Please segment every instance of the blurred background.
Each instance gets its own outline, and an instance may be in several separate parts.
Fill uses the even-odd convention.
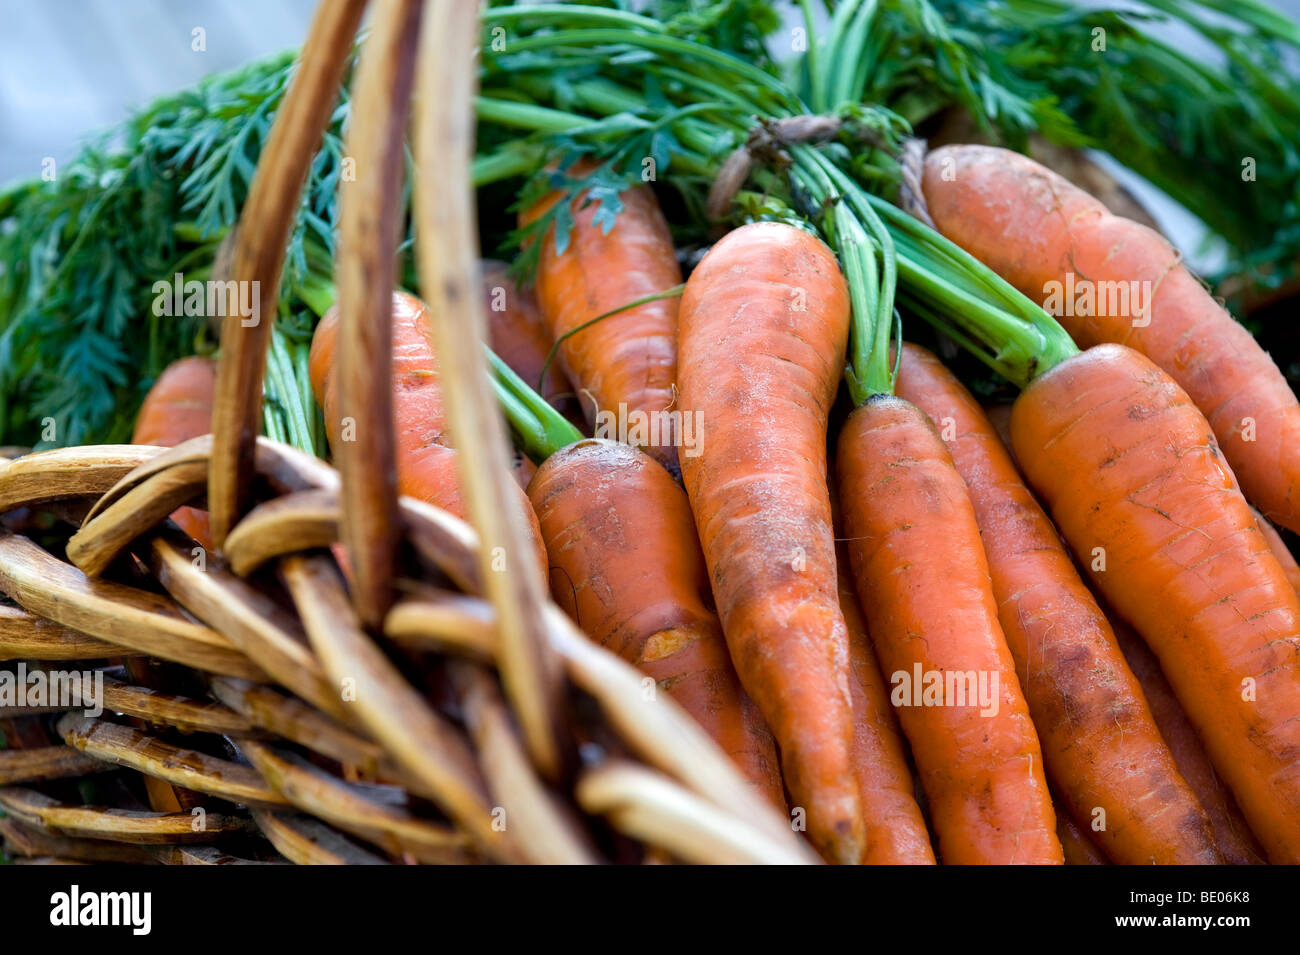
[[[45,156],[62,162],[73,157],[83,138],[116,123],[157,96],[187,87],[208,73],[223,71],[301,43],[317,0],[0,0],[5,28],[0,34],[0,183],[39,175]],[[1205,232],[1199,220],[1105,156],[1092,157],[1131,191],[1196,268],[1209,273],[1219,264],[1220,256],[1202,243]],[[1185,28],[1167,41],[1211,53],[1200,38]],[[1273,0],[1275,6],[1300,20],[1300,0]]]

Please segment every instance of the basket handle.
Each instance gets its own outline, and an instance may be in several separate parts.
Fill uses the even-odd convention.
[[[434,352],[439,355],[440,372],[453,446],[457,448],[458,475],[472,524],[480,534],[479,562],[486,593],[497,610],[500,630],[500,669],[503,686],[517,716],[530,755],[541,772],[553,780],[561,776],[572,760],[562,741],[571,736],[561,731],[563,674],[561,663],[546,635],[544,581],[537,571],[522,514],[517,507],[507,460],[505,427],[492,392],[485,353],[486,325],[477,252],[479,245],[470,164],[474,152],[475,118],[473,102],[477,84],[476,51],[480,39],[477,3],[435,0],[427,12],[420,42],[417,109],[414,127],[416,170],[414,197],[417,257],[425,302],[429,304]]]
[[[423,0],[377,0],[373,21],[356,66],[346,148],[357,165],[354,181],[340,180],[340,235],[336,265],[339,317],[337,352],[338,412],[355,420],[354,440],[341,442],[332,450],[341,478],[341,538],[350,557],[353,604],[364,625],[377,632],[392,602],[394,573],[400,532],[397,501],[391,317],[402,215],[405,134],[409,114]]]
[[[208,500],[213,538],[219,548],[245,509],[254,469],[254,447],[260,428],[263,379],[287,241],[297,212],[305,180],[325,129],[336,106],[339,86],[367,0],[324,0],[317,8],[295,77],[279,109],[258,166],[235,233],[230,279],[257,283],[258,299],[265,297],[273,306],[253,320],[232,312],[223,318],[213,418],[214,443],[209,470]]]

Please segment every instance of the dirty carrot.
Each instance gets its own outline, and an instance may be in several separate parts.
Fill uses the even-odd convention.
[[[556,601],[591,638],[637,666],[686,709],[735,761],[763,795],[784,811],[785,803],[774,741],[755,706],[742,689],[730,661],[709,590],[708,577],[685,492],[661,465],[637,449],[613,441],[586,439],[559,450],[542,463],[528,489],[549,554],[551,591]]]
[[[881,675],[852,579],[846,546],[837,546],[838,591],[849,637],[850,687],[854,717],[853,762],[866,820],[866,846],[861,862],[870,865],[899,864],[934,864],[935,860],[924,818],[916,800],[911,771],[896,718],[890,706],[888,686]]]
[[[482,270],[490,348],[524,381],[534,385],[540,382],[539,394],[571,420],[580,421],[582,412],[577,402],[575,389],[557,363],[546,364],[553,342],[544,320],[533,289],[520,287],[509,274],[509,265],[496,260],[482,260]]]
[[[132,438],[134,444],[171,447],[211,432],[211,419],[215,393],[216,363],[210,358],[194,356],[178,360],[167,367],[150,390],[139,411]],[[180,527],[206,549],[213,548],[207,511],[189,507],[180,507],[170,516]]]
[[[553,340],[560,341],[559,358],[569,380],[577,387],[589,424],[599,425],[598,413],[628,425],[599,436],[627,436],[629,443],[639,444],[673,474],[678,475],[674,384],[677,368],[678,299],[665,298],[620,311],[573,334],[580,325],[632,302],[681,284],[682,278],[668,226],[651,189],[638,185],[620,194],[623,208],[608,233],[595,219],[597,208],[583,193],[573,200],[573,225],[564,250],[558,249],[553,228],[537,241],[541,242],[535,286],[541,310]],[[562,197],[558,192],[548,195],[520,215],[521,227],[537,221]],[[638,441],[635,426],[642,415],[658,437]],[[589,172],[591,167],[579,164],[569,171],[573,176]]]
[[[1060,864],[1063,860],[1039,742],[998,617],[987,564],[970,498],[943,442],[924,413],[901,397],[872,394],[848,418],[838,438],[837,467],[845,527],[858,594],[867,613],[870,633],[919,771],[943,862],[953,864]]]
[[[1252,509],[1258,526],[1273,555],[1285,573],[1293,588],[1300,592],[1300,566],[1280,534],[1265,517]]]
[[[847,632],[838,600],[833,532],[825,462],[828,415],[842,367],[850,319],[847,285],[830,250],[813,235],[780,223],[756,223],[736,229],[717,243],[694,270],[681,300],[679,379],[681,413],[699,418],[699,454],[681,453],[682,474],[694,514],[728,648],[747,693],[754,699],[776,738],[793,809],[805,812],[808,832],[817,848],[832,862],[857,863],[866,845],[863,811],[853,772],[853,723]]]
[[[1117,641],[1134,675],[1140,682],[1156,723],[1173,756],[1181,775],[1192,788],[1209,817],[1217,844],[1226,862],[1232,865],[1264,865],[1264,851],[1251,832],[1232,795],[1214,769],[1197,734],[1176,698],[1155,657],[1140,636],[1112,611],[1110,618]]]
[[[439,386],[437,359],[428,340],[429,322],[426,306],[414,296],[398,291],[393,294],[392,321],[392,350],[393,410],[396,424],[397,492],[439,507],[464,520],[467,516],[457,473],[455,450],[450,446],[442,394]],[[331,447],[349,439],[349,430],[365,426],[364,409],[350,413],[339,407],[335,373],[338,331],[338,307],[331,307],[321,319],[314,334],[308,367],[313,391],[322,409]],[[517,501],[530,526],[539,566],[546,567],[545,550],[535,516],[521,488]]]
[[[1300,601],[1264,539],[1207,422],[1178,384],[1146,357],[1122,345],[1105,344],[1063,361],[1032,380],[1014,405],[1010,427],[1018,463],[1107,600],[1146,640],[1256,836],[1276,863],[1300,863]]]
[[[1110,864],[1106,857],[1079,827],[1074,821],[1065,807],[1060,807],[1057,813],[1058,827],[1057,833],[1063,848],[1065,865],[1105,865]]]
[[[1181,263],[1179,254],[1161,235],[1143,225],[1111,214],[1102,203],[1054,172],[1017,153],[988,146],[964,145],[936,149],[925,159],[924,192],[930,214],[940,232],[977,257],[1058,318],[1082,347],[1108,342],[1123,343],[1145,354],[1177,381],[1206,416],[1247,497],[1273,521],[1300,531],[1300,404],[1273,360]]]
[[[1041,742],[1049,779],[1076,822],[1087,827],[1100,817],[1105,824],[1094,836],[1113,861],[1122,864],[1212,864],[1220,862],[1207,816],[1187,783],[1183,780],[1147,706],[1140,685],[1129,670],[1105,616],[1078,573],[1057,532],[1023,482],[997,434],[972,396],[930,351],[906,342],[902,347],[896,391],[926,413],[937,426],[968,489],[988,561],[999,616]]]

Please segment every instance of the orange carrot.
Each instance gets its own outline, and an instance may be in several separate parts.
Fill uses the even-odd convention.
[[[1266,544],[1206,421],[1175,381],[1140,353],[1119,345],[1099,345],[1057,364],[1030,383],[1013,407],[1011,426],[1017,461],[1110,604],[1144,637],[1257,837],[1275,863],[1300,862],[1300,600]]]
[[[1137,633],[1112,612],[1110,618],[1119,645],[1132,671],[1141,684],[1156,723],[1169,747],[1181,775],[1193,789],[1209,817],[1217,844],[1226,862],[1233,865],[1255,865],[1264,863],[1264,853],[1248,826],[1231,794],[1215,771],[1197,734],[1177,700],[1155,657]]]
[[[1079,576],[1056,531],[1024,483],[976,400],[932,353],[916,345],[903,344],[896,392],[925,412],[937,426],[968,489],[988,561],[999,616],[1040,739],[1048,773],[1063,804],[1080,825],[1093,828],[1096,818],[1104,821],[1094,836],[1113,861],[1123,864],[1213,864],[1221,862],[1207,816],[1187,783],[1183,780],[1149,710],[1141,688],[1126,663],[1105,616]]]
[[[870,643],[867,627],[854,587],[846,547],[837,546],[838,593],[849,636],[850,686],[854,718],[853,763],[865,815],[866,847],[861,862],[870,865],[897,864],[934,864],[935,859],[926,824],[916,800],[912,775],[897,721],[889,705],[889,693]]]
[[[834,542],[825,461],[828,416],[843,364],[849,321],[848,287],[830,250],[814,236],[784,224],[758,223],[736,229],[716,244],[694,270],[681,301],[679,381],[682,412],[693,417],[701,437],[696,454],[681,452],[681,467],[729,650],[742,682],[775,735],[793,807],[804,810],[810,839],[829,860],[853,864],[862,857],[866,841],[861,800],[853,775],[853,721],[847,633],[837,594]]]
[[[1179,384],[1206,416],[1247,497],[1271,519],[1293,530],[1300,530],[1300,404],[1272,359],[1180,262],[1179,253],[1159,234],[1140,224],[1110,214],[1101,203],[1054,172],[1019,154],[989,146],[948,146],[930,153],[925,162],[924,191],[929,211],[940,232],[982,260],[1036,302],[1044,303],[1082,347],[1110,341],[1125,344],[1147,355]]]
[[[1293,588],[1300,591],[1300,566],[1280,534],[1265,517],[1252,509],[1258,526],[1273,555],[1285,573]]]
[[[539,468],[529,490],[549,553],[551,588],[556,601],[592,639],[614,651],[649,675],[710,733],[767,798],[784,810],[785,802],[773,739],[757,710],[741,688],[730,661],[716,613],[712,610],[707,573],[685,492],[656,461],[635,448],[609,441],[588,439],[553,453]]]
[[[675,475],[679,474],[676,421],[665,413],[674,407],[677,354],[678,301],[672,298],[655,301],[611,315],[575,334],[577,328],[603,314],[683,282],[668,226],[651,189],[640,185],[619,195],[624,207],[608,233],[594,221],[596,203],[583,207],[585,193],[573,201],[574,224],[564,253],[558,253],[553,229],[542,239],[536,285],[539,304],[553,340],[564,338],[558,353],[569,380],[578,386],[589,423],[595,423],[602,437],[600,412],[627,423],[628,442],[640,445]],[[521,227],[540,219],[561,197],[558,192],[546,197],[520,215]],[[636,417],[656,423],[653,434],[640,435]],[[578,176],[590,168],[580,164],[570,172]]]
[[[540,380],[542,386],[540,393],[550,404],[571,420],[578,421],[581,415],[574,388],[557,362],[546,364],[554,343],[544,321],[533,290],[519,287],[509,274],[509,268],[505,263],[494,260],[483,260],[482,265],[486,312],[488,319],[490,348],[531,387],[536,388]]]
[[[967,491],[938,433],[920,410],[897,396],[873,395],[850,415],[840,434],[837,457],[841,501],[858,595],[868,612],[868,626],[920,774],[943,862],[951,864],[1047,864],[1063,862],[1040,746],[998,618],[979,530]]]
[[[149,391],[139,411],[132,439],[133,444],[171,447],[211,432],[211,419],[215,393],[216,363],[211,358],[192,356],[177,361],[168,366]],[[181,507],[170,516],[187,534],[206,549],[213,549],[208,512],[191,507]]]
[[[1063,848],[1065,865],[1109,865],[1107,858],[1077,825],[1063,806],[1057,814],[1058,827],[1057,833]]]
[[[392,314],[392,351],[393,409],[396,422],[397,492],[433,504],[464,520],[468,518],[459,485],[455,452],[448,442],[443,401],[438,381],[438,364],[428,339],[430,329],[426,306],[412,295],[394,291]],[[309,375],[316,400],[321,406],[331,447],[348,437],[348,429],[365,426],[365,409],[347,410],[339,407],[335,373],[338,325],[337,305],[324,314],[314,334],[309,361]],[[545,550],[535,515],[521,488],[518,502],[531,528],[539,566],[546,567]]]

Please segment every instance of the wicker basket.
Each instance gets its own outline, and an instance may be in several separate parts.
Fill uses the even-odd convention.
[[[457,0],[377,0],[371,31],[358,61],[347,146],[358,176],[343,186],[338,262],[340,407],[356,421],[356,440],[338,445],[337,469],[257,435],[270,325],[225,318],[212,434],[171,449],[129,446],[78,447],[20,456],[0,465],[0,588],[15,605],[0,607],[0,658],[53,674],[91,670],[103,676],[101,716],[84,709],[1,708],[0,825],[7,854],[19,862],[266,863],[645,862],[816,862],[786,819],[763,800],[703,731],[631,666],[587,640],[547,598],[519,518],[510,505],[503,425],[488,388],[469,163],[472,153],[477,5]],[[408,119],[413,121],[417,250],[467,503],[476,529],[395,491],[388,335]],[[364,0],[322,0],[235,233],[227,278],[277,290],[289,231],[365,6]],[[219,553],[207,554],[167,519],[185,503],[208,507]],[[82,805],[88,791],[106,805]]]

